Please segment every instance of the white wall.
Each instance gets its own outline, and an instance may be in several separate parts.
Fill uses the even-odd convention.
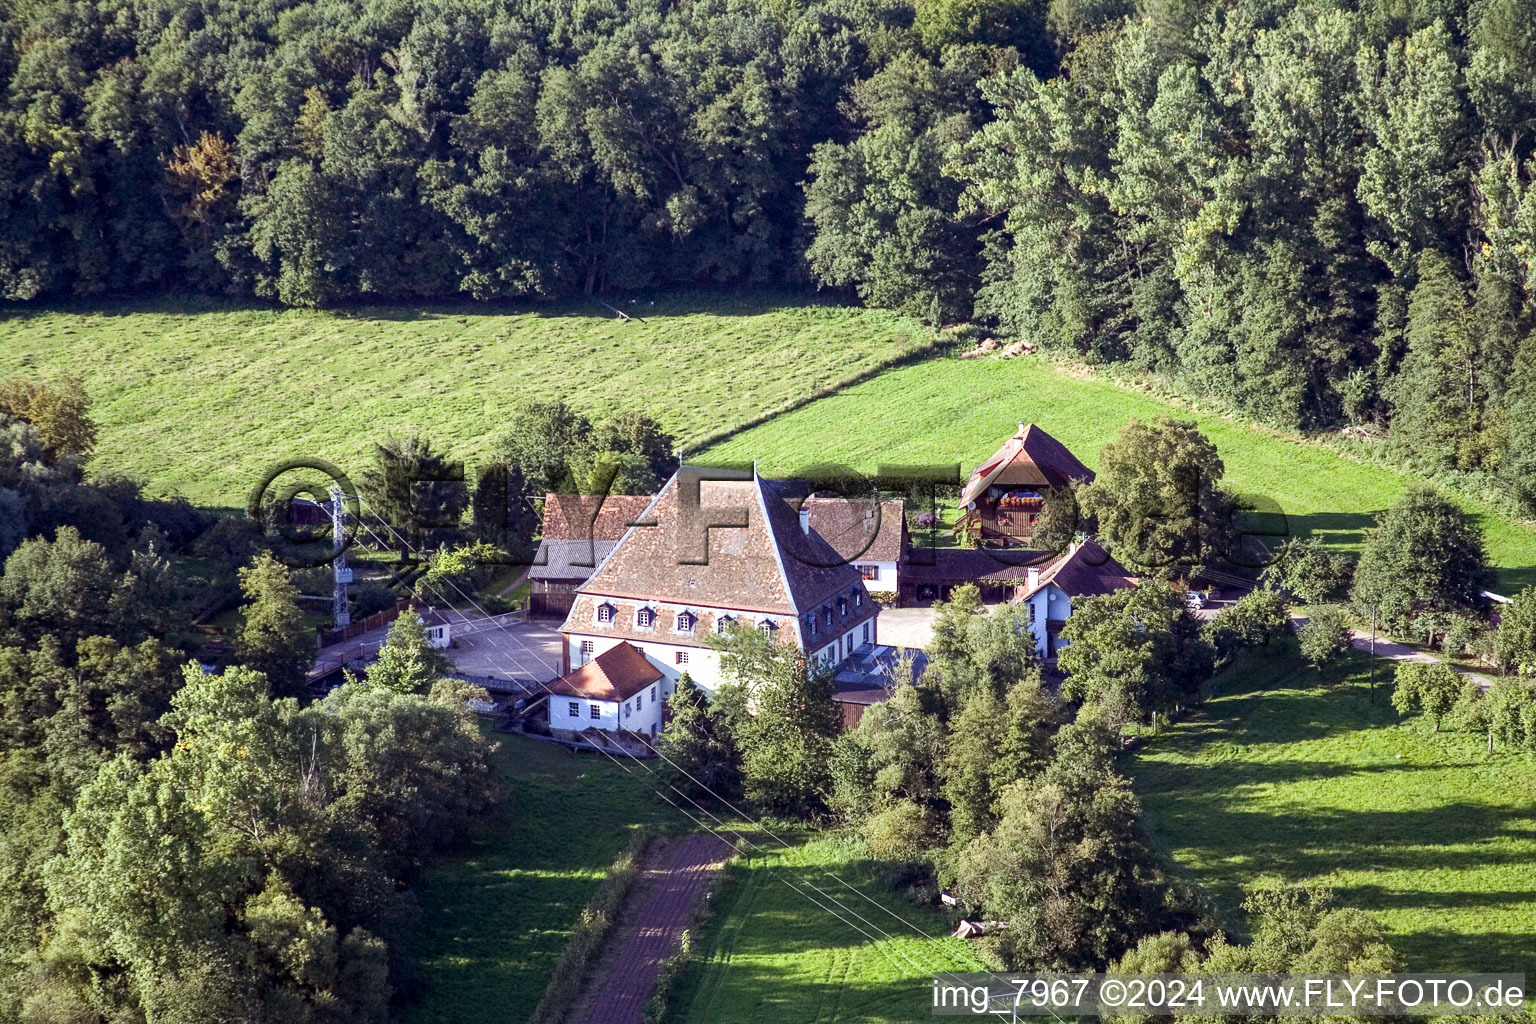
[[[618,726],[617,705],[611,702],[593,701],[583,698],[550,694],[550,728],[579,731],[589,728],[596,728],[607,731],[614,731]],[[596,720],[589,717],[590,707],[595,705],[600,709],[601,717]],[[577,715],[573,718],[569,713],[569,706],[572,702],[576,705]]]
[[[579,731],[591,728],[612,732],[622,728],[631,732],[660,734],[663,702],[672,691],[666,680],[660,680],[629,700],[620,702],[596,701],[585,698],[556,694],[550,696],[550,725],[552,729]],[[590,718],[590,708],[595,705],[600,709],[600,718]],[[578,713],[573,717],[570,713],[570,706],[574,703]]]
[[[894,592],[899,588],[898,563],[891,561],[879,562],[860,560],[855,560],[853,564],[857,567],[872,565],[878,567],[878,578],[872,580],[868,579],[864,580],[865,587],[871,593],[879,591],[888,592]]]
[[[1040,589],[1025,602],[1033,611],[1032,622],[1028,625],[1035,642],[1036,652],[1044,658],[1049,650],[1047,621],[1051,619],[1067,619],[1071,614],[1070,600],[1063,590],[1051,584]]]
[[[573,671],[584,664],[580,649],[582,640],[593,642],[593,653],[587,660],[601,654],[620,643],[627,642],[643,652],[666,677],[667,693],[671,694],[681,673],[686,670],[697,685],[711,690],[718,687],[720,679],[719,652],[706,648],[696,648],[659,642],[637,640],[605,634],[570,634],[567,641],[570,667]],[[680,651],[687,652],[689,660],[688,665],[676,665],[676,654]]]

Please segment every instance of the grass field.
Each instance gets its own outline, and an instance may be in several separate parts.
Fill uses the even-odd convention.
[[[989,970],[960,940],[945,936],[945,921],[887,894],[874,879],[859,870],[856,852],[836,837],[824,836],[805,842],[791,841],[788,849],[766,838],[759,840],[762,849],[734,869],[695,948],[696,958],[681,978],[666,1020],[671,1024],[890,1024],[931,1020],[931,976],[937,972],[973,972]],[[841,920],[824,907],[835,900]],[[858,889],[856,893],[838,882],[838,877]]]
[[[600,755],[575,755],[560,747],[520,737],[503,736],[494,760],[510,797],[505,807],[475,829],[465,848],[446,856],[431,869],[417,891],[424,909],[414,948],[429,987],[423,998],[396,1011],[394,1018],[405,1023],[503,1024],[525,1020],[538,1000],[582,910],[635,830],[646,825],[684,831],[689,822],[655,799],[649,774],[638,768],[629,770]]]
[[[640,320],[621,321],[596,302],[568,307],[372,307],[323,312],[239,307],[198,300],[0,311],[0,377],[20,373],[48,376],[70,370],[83,373],[101,429],[97,468],[147,479],[156,491],[175,490],[197,503],[240,508],[264,468],[281,459],[319,456],[355,474],[384,432],[417,429],[454,454],[472,461],[489,455],[510,414],[526,401],[562,398],[598,418],[625,409],[650,411],[682,441],[731,427],[891,359],[929,336],[915,322],[892,314],[769,294],[745,298],[705,294],[647,300],[625,308]]]
[[[757,458],[764,473],[786,473],[818,463],[841,463],[869,473],[882,464],[957,464],[963,476],[1016,431],[1019,421],[1039,423],[1093,468],[1101,445],[1128,419],[1170,415],[1196,419],[1217,447],[1226,465],[1225,485],[1255,502],[1261,510],[1283,512],[1287,530],[1296,535],[1315,534],[1343,548],[1359,546],[1363,530],[1374,525],[1372,514],[1389,506],[1411,480],[1405,474],[1353,460],[1321,444],[1214,415],[1196,414],[1158,397],[1128,390],[1109,381],[1073,376],[1040,359],[981,360],[935,359],[893,370],[805,406],[708,449],[703,457],[723,461]],[[1479,502],[1464,503],[1484,529],[1491,561],[1500,568],[1499,586],[1509,591],[1536,583],[1536,530],[1505,518]],[[1266,530],[1280,517],[1265,516]]]
[[[1229,912],[1241,902],[1241,888],[1262,877],[1325,883],[1335,890],[1338,904],[1370,910],[1383,920],[1411,970],[1536,971],[1536,759],[1527,754],[1484,754],[1482,737],[1450,731],[1435,735],[1420,717],[1398,722],[1382,686],[1369,704],[1363,655],[1349,665],[1343,683],[1321,687],[1316,671],[1301,666],[1290,639],[1285,650],[1245,661],[1223,677],[1223,692],[1130,759],[1129,766],[1158,845],[1192,873]]]

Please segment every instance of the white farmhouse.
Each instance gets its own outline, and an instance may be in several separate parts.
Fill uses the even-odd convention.
[[[1028,567],[1026,583],[1015,603],[1026,606],[1028,627],[1034,638],[1037,653],[1044,659],[1055,658],[1059,644],[1058,635],[1072,612],[1073,602],[1083,598],[1110,593],[1136,585],[1137,579],[1093,540],[1083,540],[1075,543],[1059,557],[1044,567]]]
[[[722,682],[719,655],[707,644],[710,636],[735,626],[764,630],[826,665],[839,666],[860,649],[877,643],[877,604],[871,599],[860,571],[846,561],[758,474],[683,467],[665,485],[578,592],[562,627],[566,672],[580,668],[621,643],[631,646],[664,671],[669,689],[685,670],[696,684],[711,691]],[[557,726],[559,708],[552,708],[551,725]]]
[[[661,730],[663,703],[672,691],[672,683],[663,669],[630,644],[618,643],[549,687],[549,722],[552,731],[578,733],[588,729],[616,732],[621,730],[655,737]]]

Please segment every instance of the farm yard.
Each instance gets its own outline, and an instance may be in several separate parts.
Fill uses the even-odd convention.
[[[960,360],[926,348],[933,332],[897,314],[775,296],[744,299],[702,293],[643,300],[626,322],[596,304],[535,310],[491,307],[363,308],[326,312],[260,309],[190,301],[13,311],[1,321],[0,375],[82,372],[101,430],[94,468],[144,478],[151,493],[179,493],[204,506],[238,507],[265,466],[302,455],[361,470],[384,433],[417,431],[467,461],[489,457],[504,422],[524,403],[561,398],[596,419],[624,409],[649,412],[708,463],[754,462],[770,477],[829,462],[872,472],[882,464],[978,464],[1024,421],[1039,423],[1093,468],[1101,445],[1129,418],[1193,417],[1226,461],[1225,483],[1290,532],[1351,550],[1414,478],[1320,443],[1207,412],[1042,359]],[[1216,698],[1125,759],[1160,853],[1208,890],[1241,930],[1241,887],[1266,877],[1331,885],[1340,904],[1378,913],[1412,967],[1477,970],[1534,969],[1529,937],[1536,932],[1536,763],[1529,754],[1483,755],[1480,738],[1398,721],[1382,694],[1370,705],[1357,658],[1342,681],[1323,685],[1286,649],[1245,659],[1218,681]],[[536,1005],[587,903],[639,828],[686,833],[694,823],[656,799],[648,772],[510,737],[495,755],[508,802],[426,872],[418,891],[423,916],[411,952],[424,984],[396,1013],[404,1021],[502,1022]],[[671,1024],[915,1021],[928,1018],[927,980],[932,972],[986,970],[966,943],[945,936],[947,920],[916,909],[884,885],[853,844],[832,835],[800,836],[790,849],[762,850],[731,868],[667,1007]],[[1482,529],[1503,592],[1536,583],[1536,529],[1463,496]],[[833,912],[810,885],[836,893],[844,918]]]
[[[1378,664],[1375,703],[1370,703],[1366,656],[1356,655],[1324,685],[1286,640],[1284,650],[1246,656],[1214,683],[1216,696],[1126,760],[1160,851],[1178,861],[1230,914],[1241,901],[1241,888],[1263,878],[1329,885],[1338,905],[1371,911],[1383,921],[1410,970],[1536,971],[1536,804],[1536,758],[1528,753],[1484,753],[1484,737],[1454,730],[1433,734],[1422,716],[1399,720],[1388,701],[1390,665]]]

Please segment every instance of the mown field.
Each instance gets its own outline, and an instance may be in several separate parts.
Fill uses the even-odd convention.
[[[1408,475],[1346,457],[1325,445],[1216,415],[1192,413],[1188,408],[1102,380],[1068,373],[1043,360],[932,360],[895,369],[812,403],[709,448],[702,456],[723,461],[757,458],[764,473],[786,473],[818,463],[841,463],[869,473],[882,464],[957,464],[963,476],[1016,431],[1019,421],[1039,423],[1094,469],[1100,446],[1128,419],[1171,415],[1194,419],[1217,446],[1226,466],[1225,484],[1268,512],[1283,511],[1284,528],[1296,535],[1315,534],[1340,547],[1357,547],[1377,511],[1387,508],[1411,481]],[[1463,502],[1485,531],[1490,560],[1500,568],[1498,585],[1509,592],[1536,582],[1536,529],[1511,521],[1478,501]],[[1272,529],[1281,518],[1272,514],[1263,518],[1263,529]]]
[[[734,867],[694,948],[696,958],[680,978],[665,1020],[670,1024],[780,1024],[815,1021],[819,1024],[911,1024],[932,1019],[931,985],[934,974],[990,970],[961,940],[946,936],[946,921],[892,896],[861,867],[856,851],[845,841],[827,835],[809,840],[784,836],[785,845],[761,836],[751,858]]]
[[[202,300],[0,310],[0,375],[82,373],[102,429],[96,467],[147,479],[156,491],[177,491],[197,503],[240,508],[265,467],[281,459],[319,456],[355,473],[384,433],[418,430],[457,456],[472,461],[490,456],[509,416],[524,402],[562,398],[598,419],[618,410],[647,410],[684,442],[742,422],[888,360],[929,337],[919,324],[893,314],[770,294],[744,298],[708,294],[613,302],[640,319],[623,321],[596,302],[566,307],[370,307],[321,312],[238,307]]]
[[[525,1020],[539,999],[581,913],[636,830],[645,826],[681,831],[690,827],[686,819],[655,799],[647,772],[626,769],[601,755],[575,755],[561,747],[515,736],[503,736],[495,761],[509,798],[505,806],[475,829],[465,847],[441,858],[427,873],[418,891],[423,910],[414,950],[428,986],[423,997],[396,1010],[394,1019],[410,1024],[503,1024]]]
[[[1129,767],[1158,845],[1187,869],[1230,912],[1240,905],[1242,887],[1264,877],[1324,883],[1334,889],[1338,904],[1370,910],[1383,920],[1411,970],[1536,971],[1536,759],[1528,754],[1484,752],[1483,737],[1455,732],[1431,733],[1429,723],[1416,716],[1399,722],[1380,683],[1391,670],[1380,664],[1375,702],[1370,703],[1365,655],[1356,657],[1331,685],[1320,685],[1317,672],[1301,665],[1290,639],[1283,650],[1248,659],[1221,678],[1219,695],[1129,759]]]
[[[126,473],[204,504],[239,507],[265,467],[291,457],[323,457],[350,472],[362,469],[377,437],[416,429],[470,463],[490,456],[510,414],[527,401],[561,397],[598,418],[622,409],[646,409],[686,444],[717,435],[880,366],[925,343],[930,332],[895,314],[778,295],[735,296],[697,293],[614,302],[641,319],[622,322],[597,302],[563,307],[365,307],[325,312],[238,307],[202,300],[33,309],[15,306],[0,314],[0,375],[81,372],[96,402],[102,433],[97,470]],[[1190,413],[1176,403],[1035,360],[929,359],[901,366],[743,431],[701,453],[706,460],[759,461],[765,473],[787,473],[816,463],[839,462],[870,471],[882,463],[957,464],[965,473],[1012,433],[1020,420],[1039,422],[1093,467],[1099,448],[1127,418]],[[1195,415],[1227,461],[1227,484],[1268,509],[1282,510],[1286,529],[1350,548],[1410,481],[1407,475],[1348,457],[1324,445],[1215,415]],[[1467,500],[1484,530],[1505,591],[1536,582],[1536,531]]]

